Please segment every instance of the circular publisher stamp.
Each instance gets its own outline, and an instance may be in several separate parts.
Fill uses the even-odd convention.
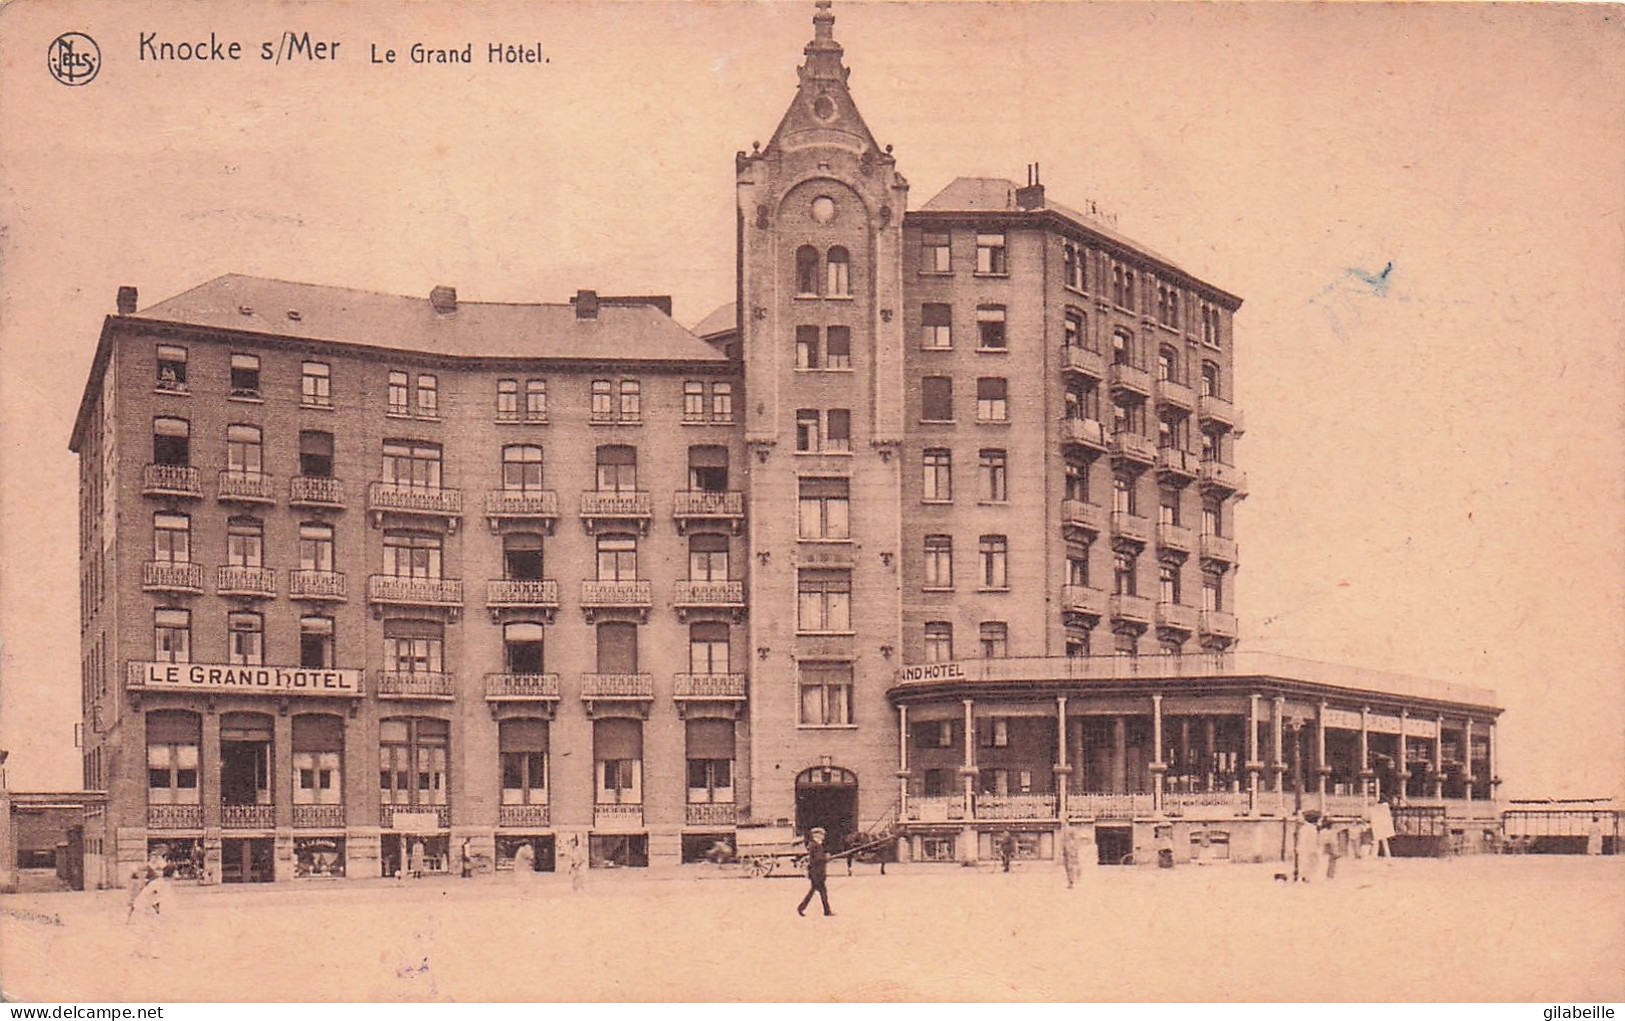
[[[101,66],[101,55],[97,43],[88,35],[78,32],[67,32],[56,37],[49,45],[47,60],[48,69],[55,79],[68,86],[81,86],[89,83],[96,78]]]

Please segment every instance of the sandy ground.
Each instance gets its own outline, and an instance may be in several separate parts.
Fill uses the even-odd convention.
[[[911,866],[830,879],[836,917],[794,915],[805,880],[722,877],[713,866],[594,875],[578,894],[561,875],[518,887],[506,876],[396,884],[382,881],[180,890],[151,959],[139,958],[120,892],[0,897],[0,987],[7,999],[31,1001],[358,1000],[1140,1000],[1617,1001],[1625,999],[1625,858],[1472,858],[1357,862],[1331,883],[1290,885],[1274,882],[1275,865],[1093,870],[1071,891],[1053,863],[1022,863],[1010,874],[948,866]]]

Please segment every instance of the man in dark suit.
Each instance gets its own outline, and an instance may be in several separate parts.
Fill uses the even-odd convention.
[[[827,866],[829,855],[824,842],[826,834],[824,828],[813,828],[810,832],[807,843],[808,856],[807,861],[807,873],[810,885],[809,890],[797,909],[798,915],[803,915],[815,892],[820,898],[825,916],[834,915],[830,908],[826,886]]]

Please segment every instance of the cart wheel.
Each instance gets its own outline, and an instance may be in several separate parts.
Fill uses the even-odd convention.
[[[767,876],[771,870],[771,866],[760,858],[752,858],[748,860],[747,869],[750,876],[759,878]]]

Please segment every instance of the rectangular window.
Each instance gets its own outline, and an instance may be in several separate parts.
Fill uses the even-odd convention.
[[[950,234],[946,232],[924,232],[922,236],[921,263],[921,271],[929,273],[951,273],[951,255]]]
[[[601,581],[637,581],[637,541],[635,536],[618,534],[600,535],[597,539],[597,569],[596,580]]]
[[[946,350],[952,348],[951,321],[951,305],[943,303],[927,303],[922,305],[922,330],[920,343],[922,348],[934,350]]]
[[[263,661],[263,625],[261,615],[254,613],[230,613],[228,617],[228,662],[233,665],[261,665]]]
[[[1219,501],[1208,498],[1203,500],[1202,519],[1202,534],[1217,537],[1223,536],[1221,509]]]
[[[1203,602],[1202,609],[1209,612],[1221,612],[1225,608],[1222,593],[1222,574],[1217,571],[1203,571]]]
[[[841,326],[830,326],[827,331],[826,363],[825,368],[833,370],[851,369],[851,332],[849,327]]]
[[[820,346],[820,332],[818,327],[809,325],[797,325],[796,330],[796,368],[803,370],[815,370],[823,367]]]
[[[977,253],[976,274],[1003,275],[1007,273],[1005,238],[1004,233],[977,233]]]
[[[545,379],[530,379],[526,381],[525,410],[526,421],[546,423],[548,417],[547,387]]]
[[[694,804],[713,803],[729,804],[734,801],[733,778],[733,761],[735,754],[735,725],[732,720],[710,719],[692,719],[686,725],[687,801]]]
[[[1123,475],[1113,475],[1113,511],[1136,516],[1138,512],[1135,480],[1131,477]]]
[[[498,379],[497,384],[497,421],[519,421],[518,388],[518,381],[514,379]]]
[[[979,452],[981,489],[979,499],[985,502],[1003,503],[1008,501],[1008,469],[1006,452],[1001,449],[984,449]]]
[[[690,628],[690,645],[689,672],[697,674],[712,675],[728,673],[730,668],[730,650],[728,625],[724,623],[707,622],[693,624]]]
[[[982,377],[977,380],[977,420],[983,422],[1001,422],[1008,421],[1008,386],[1006,378]]]
[[[637,492],[637,448],[624,445],[605,445],[598,448],[596,454],[596,491],[603,493],[617,493],[628,494]]]
[[[822,449],[820,416],[818,411],[810,409],[801,409],[796,412],[796,450],[803,453],[816,452]]]
[[[1114,594],[1133,596],[1138,594],[1137,573],[1137,555],[1131,552],[1119,551],[1114,554]]]
[[[263,469],[262,456],[262,435],[259,427],[244,425],[230,425],[227,431],[227,470],[233,474],[242,475],[260,475]]]
[[[831,452],[849,452],[851,448],[851,414],[849,409],[830,409],[826,416],[825,442],[824,449]]]
[[[385,531],[383,539],[383,573],[389,577],[422,580],[438,580],[442,578],[443,554],[441,537],[435,534],[394,531]]]
[[[314,407],[328,407],[332,405],[331,391],[330,366],[326,363],[307,361],[302,363],[301,382],[301,401],[303,405]]]
[[[159,512],[153,516],[154,534],[154,560],[160,563],[183,564],[190,562],[190,518],[182,514]]]
[[[299,463],[300,475],[313,478],[332,478],[334,469],[333,448],[333,433],[311,430],[302,430],[299,439]]]
[[[1177,564],[1165,562],[1159,564],[1159,601],[1171,604],[1177,604],[1181,602],[1181,596],[1180,572]]]
[[[981,623],[979,627],[979,641],[982,658],[1003,658],[1008,656],[1008,628],[1005,622],[991,621]],[[1006,734],[1005,740],[997,745],[1003,747],[1009,742]]]
[[[388,375],[388,400],[387,413],[391,415],[406,416],[409,412],[408,375],[402,371],[391,371]]]
[[[952,551],[952,537],[945,535],[927,535],[924,540],[924,587],[928,589],[947,590],[953,588]]]
[[[590,422],[598,424],[614,422],[613,392],[612,383],[608,380],[592,380],[591,389]]]
[[[306,522],[299,525],[299,569],[305,571],[330,572],[334,570],[334,533],[331,525],[318,522]]]
[[[927,622],[924,626],[924,662],[946,662],[953,660],[953,631],[952,624],[948,622]]]
[[[154,610],[154,659],[159,662],[190,663],[190,611],[182,609],[159,608]]]
[[[437,377],[429,374],[420,374],[417,379],[417,416],[425,418],[437,418],[439,409],[438,398]]]
[[[156,350],[157,368],[156,389],[180,394],[188,392],[187,381],[187,369],[188,351],[186,347],[170,345],[158,345]]]
[[[712,384],[712,418],[715,423],[731,423],[733,419],[733,391],[731,383],[720,382]]]
[[[921,420],[928,422],[953,422],[952,378],[947,376],[926,376],[921,379]]]
[[[244,517],[231,517],[227,523],[227,534],[226,561],[228,566],[257,568],[263,566],[263,524],[258,518]]]
[[[443,637],[439,634],[385,634],[384,669],[396,673],[443,673]],[[418,623],[403,620],[402,625]]]
[[[982,588],[1000,590],[1008,588],[1008,548],[1007,537],[1000,535],[982,535],[979,540],[979,553],[981,569],[980,584]]]
[[[621,422],[635,424],[641,422],[641,386],[639,381],[633,380],[623,380],[620,384],[620,401],[619,418]]]
[[[1006,320],[1006,308],[1001,305],[982,305],[977,307],[977,314],[979,349],[983,351],[1007,351]]]
[[[801,570],[798,575],[798,632],[830,632],[845,633],[851,631],[851,572],[847,570]]]
[[[391,486],[427,490],[439,490],[442,484],[442,472],[441,449],[438,445],[400,440],[385,440],[383,447],[382,481]]]
[[[1073,586],[1084,587],[1090,587],[1089,556],[1089,549],[1087,545],[1071,545],[1067,547],[1066,562],[1066,584]]]
[[[819,479],[802,479],[799,483],[799,538],[814,540],[845,540],[850,538],[849,483],[847,479],[823,478]]]
[[[1180,525],[1179,501],[1180,491],[1172,487],[1159,487],[1158,519],[1160,524],[1173,525]]]
[[[506,445],[502,451],[502,489],[512,492],[540,492],[543,488],[543,448],[537,445]]]
[[[689,424],[705,422],[705,403],[704,384],[699,381],[685,381],[683,392],[683,422]]]
[[[922,499],[931,502],[948,502],[952,500],[952,457],[950,449],[932,448],[924,450],[922,460]]]
[[[848,726],[854,723],[852,709],[853,671],[850,663],[800,663],[799,668],[800,706],[799,722],[803,726]]]
[[[260,360],[258,356],[245,354],[233,354],[230,358],[230,396],[256,398],[261,396],[260,369]]]

